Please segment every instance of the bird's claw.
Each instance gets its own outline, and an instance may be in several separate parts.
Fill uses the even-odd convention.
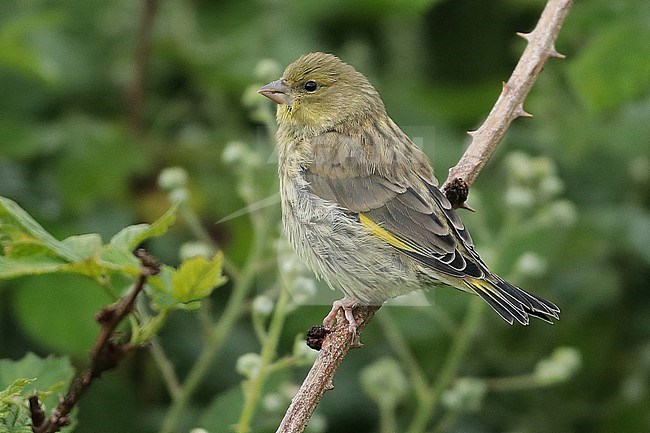
[[[348,323],[349,330],[356,339],[358,326],[353,314],[353,309],[358,305],[357,302],[346,298],[340,300],[334,301],[332,308],[323,321],[323,326],[329,329],[331,329],[336,321],[336,318],[339,310],[343,310],[344,316]]]

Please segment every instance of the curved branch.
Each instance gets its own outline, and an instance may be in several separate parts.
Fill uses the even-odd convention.
[[[332,379],[336,371],[351,348],[355,346],[358,337],[349,329],[347,321],[343,318],[343,313],[339,312],[336,325],[330,334],[326,337],[318,356],[299,390],[293,399],[276,433],[298,433],[303,431],[325,391],[333,389]],[[357,325],[357,333],[361,333],[380,306],[360,306],[354,309],[354,315]]]
[[[503,84],[503,89],[499,97],[485,121],[476,131],[468,132],[472,139],[467,149],[457,164],[449,170],[449,175],[442,188],[446,192],[451,184],[457,179],[462,179],[467,189],[471,186],[483,167],[487,162],[496,148],[512,121],[519,117],[533,117],[528,113],[524,111],[523,104],[538,75],[549,58],[565,58],[555,50],[555,41],[574,0],[549,0],[534,30],[530,33],[519,33],[517,34],[527,40],[528,44],[509,80]],[[466,197],[456,201],[455,207],[461,207]]]
[[[535,29],[529,34],[518,34],[528,40],[528,45],[508,82],[503,84],[503,91],[482,126],[477,130],[470,133],[472,141],[456,166],[450,169],[448,178],[443,185],[444,192],[449,192],[449,186],[461,184],[461,195],[452,201],[456,207],[463,207],[466,196],[466,191],[473,182],[494,151],[512,121],[518,117],[531,117],[523,109],[523,103],[545,62],[552,57],[564,58],[555,50],[554,43],[556,38],[573,1],[569,0],[549,0]],[[297,433],[302,432],[326,390],[333,388],[332,379],[337,369],[350,349],[354,345],[355,337],[340,313],[338,325],[325,339],[319,355],[296,395],[294,397],[276,433]],[[362,331],[380,306],[360,306],[353,311],[358,324],[358,334]]]
[[[142,249],[138,249],[135,254],[141,261],[140,275],[126,294],[111,305],[103,307],[95,317],[101,328],[100,332],[90,353],[90,364],[85,371],[74,378],[70,385],[67,393],[59,402],[58,406],[50,412],[49,417],[45,418],[45,414],[37,396],[30,397],[29,402],[32,415],[32,433],[53,433],[58,432],[70,423],[69,415],[76,405],[81,397],[87,390],[95,379],[100,377],[102,373],[116,367],[134,347],[128,343],[120,343],[113,341],[115,330],[125,317],[133,311],[136,298],[143,289],[148,277],[157,274],[160,270],[160,266],[157,260]]]

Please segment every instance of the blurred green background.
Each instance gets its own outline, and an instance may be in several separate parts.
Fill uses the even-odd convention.
[[[329,2],[159,0],[151,15],[150,52],[137,50],[144,2],[129,0],[1,0],[0,5],[0,194],[16,201],[58,238],[95,231],[106,239],[126,225],[158,218],[171,204],[156,180],[165,167],[178,166],[187,170],[189,202],[194,215],[236,268],[244,265],[253,244],[250,216],[226,217],[277,191],[270,102],[255,94],[256,87],[277,78],[288,63],[308,51],[331,51],[367,75],[378,89],[392,118],[426,150],[441,181],[463,152],[467,130],[476,128],[488,113],[526,44],[515,32],[532,30],[545,2],[534,0],[377,1]],[[436,432],[650,432],[650,2],[594,0],[575,4],[555,45],[568,58],[546,64],[524,107],[535,117],[516,121],[471,191],[469,202],[478,212],[461,214],[486,262],[510,280],[560,305],[562,319],[553,327],[537,321],[528,327],[510,327],[485,308],[468,352],[458,364],[458,376],[485,379],[476,401],[464,402],[462,389],[445,393],[431,423]],[[377,398],[361,371],[383,355],[397,359],[408,370],[385,330],[396,329],[426,377],[437,377],[471,297],[446,288],[425,294],[431,306],[384,307],[363,335],[364,347],[349,354],[318,410],[311,431],[346,432],[379,432]],[[0,358],[20,358],[29,352],[70,356],[76,366],[83,366],[97,330],[92,315],[111,298],[83,277],[59,275],[0,281]],[[147,350],[141,350],[115,371],[106,374],[80,403],[78,432],[156,432],[170,404],[161,375]],[[260,351],[250,316],[250,302],[184,412],[178,432],[201,426],[212,432],[226,431],[220,418],[237,421],[241,377],[234,366],[244,353]],[[172,315],[159,340],[181,379],[201,351],[203,315],[218,319],[232,289],[229,284],[213,293],[209,309]],[[277,269],[293,260],[280,242],[279,205],[272,198],[264,209],[271,239],[262,249],[252,295],[276,299]],[[272,379],[259,407],[253,431],[275,431],[293,389],[307,371],[302,367],[285,370]],[[311,298],[287,314],[277,354],[291,353],[296,336],[320,321],[329,308]],[[533,373],[558,347],[569,352],[575,372],[551,385],[509,385],[508,379]],[[182,217],[169,234],[145,246],[167,264],[178,264],[180,248],[197,238],[190,222]],[[406,429],[415,408],[413,390],[407,388],[394,403],[397,430]],[[308,293],[313,286],[310,273],[301,280]]]

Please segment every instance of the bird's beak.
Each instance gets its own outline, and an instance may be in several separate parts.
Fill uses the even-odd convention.
[[[266,97],[270,99],[278,104],[285,104],[289,106],[293,104],[293,97],[290,96],[290,89],[283,77],[277,80],[267,84],[260,88],[257,92]]]

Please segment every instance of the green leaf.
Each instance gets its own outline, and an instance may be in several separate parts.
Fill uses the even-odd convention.
[[[175,203],[156,221],[152,224],[139,224],[130,226],[123,229],[119,232],[111,239],[110,244],[111,245],[132,250],[147,239],[165,234],[171,225],[175,222],[177,208],[179,203]]]
[[[21,393],[23,388],[30,383],[34,382],[35,379],[17,379],[4,390],[0,390],[0,401],[4,401],[11,396]],[[0,359],[0,364],[2,361]]]
[[[174,222],[178,204],[173,205],[165,214],[152,224],[140,224],[123,229],[111,239],[111,243],[103,246],[101,236],[95,233],[72,236],[62,241],[58,241],[12,200],[0,196],[0,239],[3,243],[4,255],[0,255],[0,279],[7,279],[27,275],[36,275],[59,272],[69,272],[81,274],[97,279],[105,276],[109,270],[132,276],[139,275],[140,263],[131,252],[134,248],[146,239],[164,234]]]
[[[140,262],[133,254],[130,250],[126,250],[110,244],[104,246],[100,252],[96,257],[97,263],[103,268],[114,270],[133,276],[139,275],[140,269]]]
[[[71,261],[79,260],[82,256],[71,247],[71,246],[58,241],[41,226],[25,211],[15,202],[4,197],[0,197],[0,231],[9,236],[12,241],[38,241],[57,255],[66,260]]]
[[[197,256],[183,262],[178,270],[172,276],[172,295],[178,302],[187,303],[201,299],[209,295],[215,287],[225,283],[226,279],[222,274],[222,253],[217,253],[211,260],[201,256]]]
[[[132,335],[130,343],[134,345],[142,345],[149,342],[160,330],[164,325],[167,320],[170,310],[166,310],[150,318],[145,322],[137,326],[132,328]]]
[[[615,20],[599,31],[590,43],[569,66],[569,76],[573,84],[588,107],[595,111],[599,111],[613,108],[636,97],[640,97],[650,90],[650,30],[643,14],[637,14],[627,19]]]
[[[22,330],[45,348],[74,355],[80,357],[85,357],[96,338],[100,328],[94,319],[94,315],[104,305],[114,300],[107,295],[103,287],[91,278],[77,274],[57,273],[48,275],[25,277],[15,283],[16,289],[12,297],[14,314]]]
[[[23,395],[23,389],[36,379],[22,379],[17,379],[4,390],[0,389],[0,432],[18,432],[31,433],[30,423],[30,414],[24,402],[26,396]]]
[[[0,388],[4,388],[10,386],[15,383],[17,379],[22,379],[27,381],[25,385],[29,384],[27,392],[34,390],[43,391],[56,391],[65,393],[67,390],[67,385],[74,375],[74,370],[68,357],[56,357],[51,355],[46,358],[41,358],[32,353],[28,353],[21,359],[17,361],[5,359],[0,359]],[[55,407],[58,402],[58,395],[52,395],[51,398],[44,400],[44,404],[49,408]]]
[[[23,431],[23,427],[28,426],[28,431],[31,423],[29,411],[25,401],[29,396],[37,394],[43,405],[43,409],[47,413],[58,404],[58,393],[66,393],[66,387],[74,375],[74,371],[68,358],[59,358],[52,356],[41,358],[29,352],[22,359],[17,361],[4,359],[0,361],[0,431],[16,432]],[[62,431],[70,431],[73,427],[68,427]]]
[[[154,309],[158,311],[162,312],[180,309],[181,310],[194,310],[200,306],[199,301],[179,301],[174,294],[174,286],[172,281],[177,272],[173,267],[163,266],[159,274],[155,276],[149,277],[147,284],[147,294],[151,297]]]
[[[100,235],[95,233],[79,235],[69,237],[60,242],[60,244],[73,250],[81,257],[86,258],[100,251],[102,244],[102,239]]]
[[[8,279],[26,275],[36,275],[57,272],[64,270],[69,264],[61,259],[45,255],[36,255],[17,259],[13,259],[0,256],[0,279]]]
[[[159,274],[148,278],[146,287],[148,295],[152,298],[153,305],[156,310],[161,311],[173,309],[176,307],[177,303],[172,294],[172,275],[177,271],[173,268],[165,265],[161,267]]]
[[[33,239],[26,239],[13,242],[11,245],[7,245],[4,249],[5,257],[10,258],[17,259],[34,256],[43,255],[48,255],[53,256],[48,248],[41,243]]]
[[[68,272],[80,274],[95,278],[99,278],[105,275],[107,271],[116,271],[131,276],[138,276],[140,267],[140,262],[130,251],[117,248],[110,245],[103,246],[98,253],[89,258],[72,263],[68,263],[60,258],[53,256],[47,249],[44,255],[38,246],[33,247],[23,243],[20,247],[21,256],[17,258],[5,257],[0,256],[0,279],[9,279],[29,275],[37,275],[61,272]],[[22,254],[29,250],[33,250],[33,255]],[[13,246],[11,251],[17,251]]]

